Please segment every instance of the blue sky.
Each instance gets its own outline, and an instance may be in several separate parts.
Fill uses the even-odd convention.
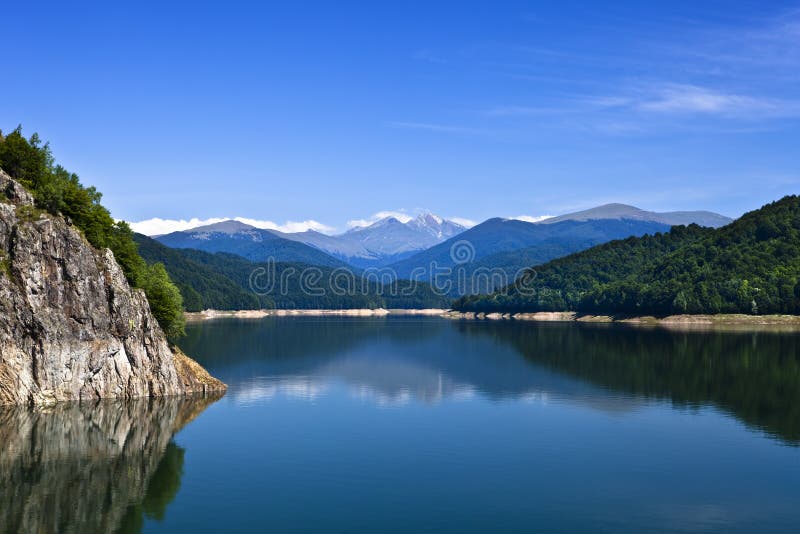
[[[558,2],[340,2],[119,4],[13,3],[3,8],[4,75],[0,91],[0,129],[9,130],[18,124],[50,141],[58,160],[102,191],[115,217],[132,221],[240,216],[275,223],[313,221],[330,228],[345,229],[349,220],[366,219],[383,209],[413,213],[421,210],[478,221],[489,217],[556,214],[614,201],[655,210],[710,209],[733,217],[800,188],[800,2]]]

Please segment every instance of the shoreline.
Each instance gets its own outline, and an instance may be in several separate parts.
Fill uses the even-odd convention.
[[[324,316],[373,317],[383,317],[388,315],[403,316],[442,316],[450,310],[443,309],[390,309],[378,308],[376,309],[279,309],[224,311],[211,309],[198,312],[185,312],[184,314],[187,322],[196,322],[223,318],[260,319],[265,317]]]
[[[661,317],[649,316],[636,316],[582,315],[575,312],[534,312],[510,314],[491,313],[459,312],[450,310],[442,316],[455,320],[507,320],[537,322],[565,322],[624,325],[645,328],[661,328],[673,330],[723,330],[734,331],[767,330],[800,331],[800,316],[792,315],[699,314],[695,315],[685,314]]]
[[[674,315],[663,317],[646,316],[624,317],[616,317],[605,315],[582,315],[572,312],[493,313],[459,312],[444,309],[300,309],[224,311],[218,310],[205,310],[201,312],[185,312],[186,322],[200,322],[209,320],[229,318],[248,319],[261,319],[267,317],[322,317],[326,316],[345,317],[421,316],[438,317],[453,320],[482,321],[565,322],[624,325],[649,328],[662,328],[674,330],[726,330],[733,331],[766,330],[800,331],[800,316],[790,315],[762,315],[726,314]]]

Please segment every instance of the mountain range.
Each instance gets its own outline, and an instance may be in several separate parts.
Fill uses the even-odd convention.
[[[414,267],[436,260],[444,266],[450,245],[442,245],[459,236],[469,240],[476,249],[474,259],[536,246],[540,252],[549,247],[551,251],[542,255],[535,250],[523,251],[524,258],[541,256],[542,261],[614,238],[665,230],[674,225],[695,223],[702,226],[717,227],[730,223],[731,219],[708,211],[652,212],[622,204],[607,204],[595,208],[550,218],[536,223],[498,218],[490,219],[470,229],[430,213],[425,213],[406,221],[390,216],[363,227],[358,227],[338,235],[328,235],[313,230],[291,233],[257,228],[241,222],[230,220],[154,237],[161,243],[174,248],[190,248],[211,252],[225,252],[239,255],[251,261],[266,261],[271,258],[277,261],[301,263],[335,268],[347,265],[359,269],[390,266],[406,277]],[[582,224],[560,225],[569,221]]]
[[[433,246],[465,230],[464,226],[429,213],[424,213],[406,222],[401,221],[395,217],[386,217],[368,226],[354,228],[340,235],[331,236],[314,231],[309,231],[298,233],[279,233],[281,237],[303,243],[317,248],[356,267],[379,267],[397,261]]]
[[[225,252],[240,255],[251,261],[266,261],[270,259],[285,262],[293,262],[330,267],[352,266],[357,268],[378,267],[400,260],[439,243],[463,231],[466,227],[426,212],[404,223],[395,217],[386,217],[368,226],[355,228],[339,235],[332,236],[311,230],[297,233],[288,233],[257,228],[235,220],[230,220],[154,237],[160,242],[172,248],[191,248],[208,252]]]
[[[395,280],[412,280],[432,285],[437,292],[450,298],[490,292],[512,282],[525,269],[614,240],[666,233],[674,226],[687,224],[715,228],[728,224],[732,219],[707,211],[655,213],[623,204],[606,204],[594,208],[534,222],[499,218],[489,219],[469,229],[428,212],[406,222],[394,217],[387,217],[367,226],[352,229],[340,235],[328,235],[313,231],[289,233],[257,228],[238,221],[230,220],[155,237],[155,241],[167,247],[160,249],[139,239],[140,247],[145,246],[147,261],[165,263],[189,300],[199,301],[183,279],[196,278],[185,260],[193,261],[200,279],[189,284],[202,295],[202,305],[234,307],[246,300],[248,308],[258,304],[240,293],[248,289],[240,274],[248,270],[247,265],[239,264],[233,269],[236,257],[255,263],[273,261],[282,264],[313,266],[329,271],[345,267],[359,277],[373,272],[385,283],[385,276]],[[230,288],[230,281],[214,276],[214,272],[232,278],[240,288],[235,292],[236,298],[221,298],[223,285]],[[181,258],[169,253],[169,248],[189,250]],[[213,255],[208,257],[193,255],[192,249]]]

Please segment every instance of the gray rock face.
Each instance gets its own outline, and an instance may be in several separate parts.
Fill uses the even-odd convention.
[[[33,198],[18,184],[0,170],[0,404],[51,404],[59,401],[177,395],[224,388],[223,384],[207,377],[188,376],[200,366],[178,365],[153,315],[143,292],[130,286],[110,250],[97,251],[63,218],[41,213],[33,207]]]

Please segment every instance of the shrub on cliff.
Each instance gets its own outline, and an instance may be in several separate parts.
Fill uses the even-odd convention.
[[[181,295],[177,287],[172,282],[162,263],[157,263],[145,267],[141,275],[141,284],[147,295],[152,311],[168,338],[175,339],[185,334]]]

